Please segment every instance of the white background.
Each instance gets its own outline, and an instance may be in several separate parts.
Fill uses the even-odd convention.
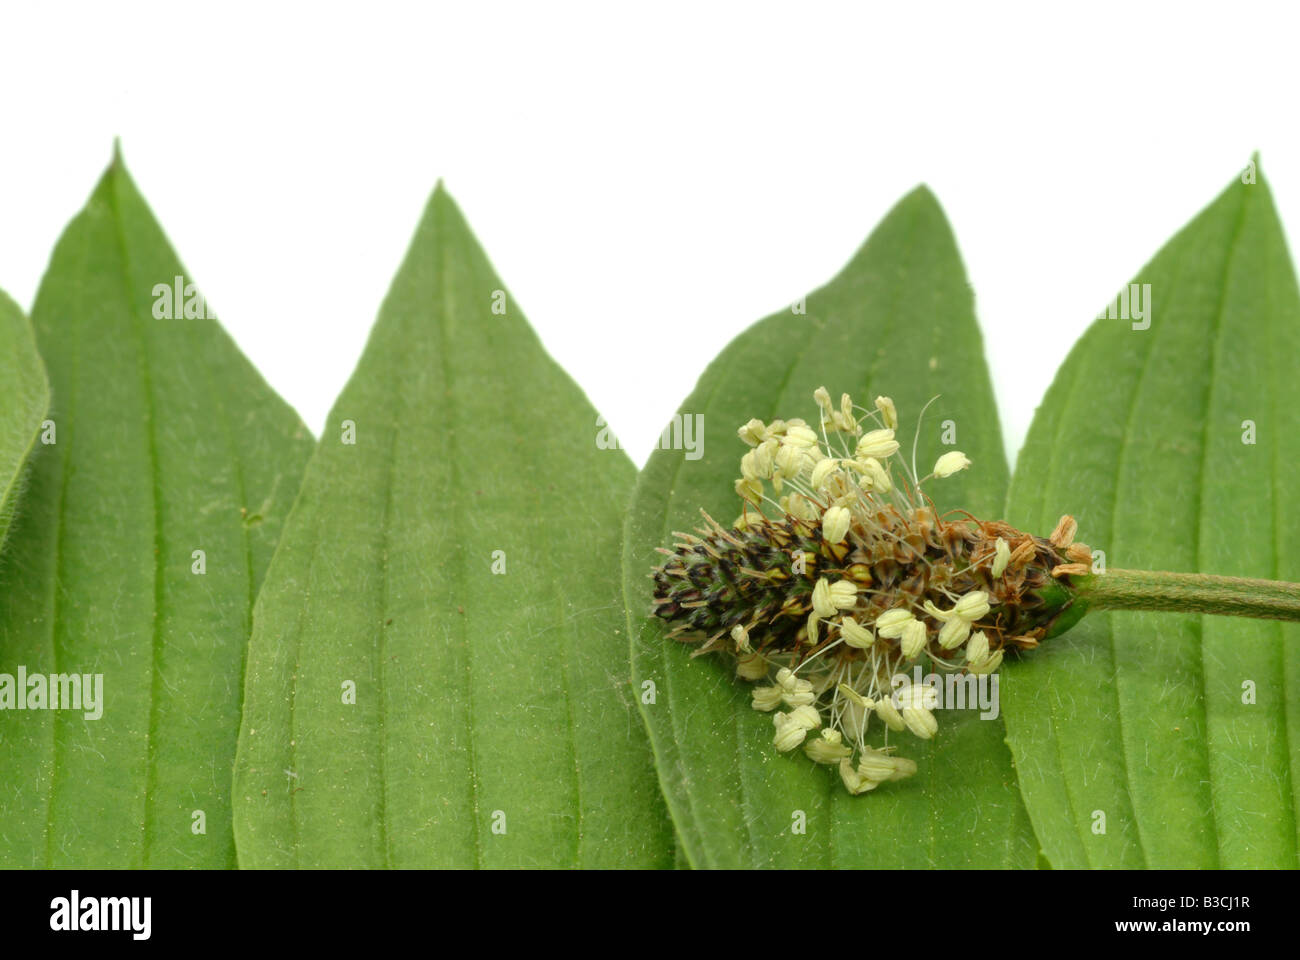
[[[951,219],[974,289],[1011,456],[1058,364],[1093,315],[1179,227],[1229,183],[1257,148],[1291,238],[1300,230],[1300,143],[1295,24],[1284,10],[1257,3],[1144,5],[614,4],[84,4],[0,4],[0,286],[28,308],[59,232],[85,201],[120,135],[127,164],[189,270],[244,351],[317,433],[354,364],[432,186],[442,176],[545,345],[603,411],[638,465],[709,360],[739,331],[831,278],[890,207],[917,182],[929,183]]]

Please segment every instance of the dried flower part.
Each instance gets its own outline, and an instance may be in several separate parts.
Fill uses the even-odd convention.
[[[923,690],[899,688],[895,677],[924,657],[934,669],[987,674],[998,668],[1007,648],[1032,649],[1064,620],[1073,600],[1068,577],[1085,572],[1085,545],[1073,543],[1078,524],[1064,516],[1050,539],[1039,538],[998,521],[981,521],[965,513],[940,516],[921,487],[971,466],[964,453],[946,453],[923,481],[900,456],[894,401],[878,397],[873,410],[857,407],[846,394],[837,407],[824,387],[815,393],[821,436],[803,421],[749,421],[737,433],[749,445],[736,486],[744,511],[730,529],[708,517],[695,535],[682,533],[655,572],[654,614],[673,626],[669,636],[700,645],[695,655],[715,651],[737,657],[739,677],[767,682],[753,690],[753,708],[774,713],[774,746],[784,753],[802,745],[816,763],[838,766],[844,785],[853,793],[870,792],[878,783],[911,775],[916,765],[890,755],[889,730],[931,739],[940,728]],[[873,748],[866,740],[872,714],[884,725],[885,746]],[[821,728],[821,737],[808,742],[808,732]]]

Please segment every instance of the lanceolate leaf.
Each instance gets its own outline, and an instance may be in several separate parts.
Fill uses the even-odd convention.
[[[16,504],[20,501],[25,480],[24,468],[49,405],[49,388],[44,367],[37,351],[30,324],[19,308],[4,293],[0,291],[0,551],[4,547]]]
[[[1300,348],[1300,294],[1268,188],[1262,178],[1234,184],[1171,240],[1141,272],[1107,317],[1096,321],[1067,358],[1035,419],[1010,492],[1009,520],[1028,529],[1049,530],[1062,512],[1079,519],[1079,535],[1113,566],[1300,580],[1300,495],[1289,474],[1300,453],[1295,425],[1300,389],[1293,370]],[[1093,612],[1078,627],[1007,670],[1004,707],[1025,799],[1044,852],[1054,866],[1244,867],[1297,865],[1296,790],[1300,775],[1300,632],[1295,625],[1191,615]]]
[[[751,710],[748,687],[713,657],[690,660],[690,648],[664,638],[662,625],[648,617],[653,584],[647,575],[674,531],[697,526],[701,507],[725,523],[740,513],[733,485],[744,448],[735,430],[751,418],[816,418],[813,391],[824,384],[836,398],[845,390],[867,406],[878,393],[894,397],[908,438],[923,405],[938,393],[922,427],[917,464],[933,464],[950,419],[958,446],[974,460],[974,469],[932,488],[941,509],[962,507],[989,519],[1000,509],[1007,478],[999,427],[966,277],[946,219],[931,193],[919,188],[897,205],[841,274],[798,306],[781,311],[742,334],[710,365],[677,417],[679,441],[691,440],[697,422],[702,449],[685,442],[654,452],[639,480],[625,531],[624,580],[636,686],[652,683],[656,697],[641,707],[654,746],[659,774],[686,858],[695,867],[794,866],[1034,866],[1036,848],[1019,798],[1001,720],[978,720],[974,712],[945,712],[937,740],[928,749],[909,738],[908,753],[921,767],[916,777],[858,797],[847,794],[833,770],[773,752],[771,716]]]
[[[0,712],[0,864],[16,866],[175,867],[235,865],[229,796],[251,605],[311,447],[311,437],[293,412],[268,388],[205,309],[193,287],[174,301],[155,291],[173,288],[184,271],[122,165],[116,158],[87,204],[60,238],[31,316],[51,382],[53,432],[35,448],[28,482],[0,569],[0,673],[9,675],[28,709]],[[63,709],[33,709],[48,677],[81,677],[75,697],[72,682],[56,683]]]
[[[237,833],[241,864],[248,866],[671,866],[673,840],[630,689],[618,574],[620,523],[635,471],[622,451],[598,447],[597,415],[572,381],[550,359],[498,279],[448,194],[436,189],[354,374],[334,407],[257,605],[236,777]]]

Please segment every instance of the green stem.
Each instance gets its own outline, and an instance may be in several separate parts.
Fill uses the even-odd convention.
[[[1300,584],[1287,582],[1198,574],[1112,569],[1105,573],[1072,578],[1072,586],[1091,609],[1119,609],[1211,614],[1294,621],[1300,621]]]

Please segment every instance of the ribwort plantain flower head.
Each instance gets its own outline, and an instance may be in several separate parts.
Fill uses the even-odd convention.
[[[881,395],[868,410],[844,394],[837,405],[824,387],[813,394],[820,414],[814,427],[802,420],[748,421],[737,433],[746,445],[735,486],[742,512],[729,528],[707,516],[696,534],[681,534],[655,572],[654,614],[671,626],[670,636],[699,645],[695,655],[712,652],[734,658],[738,677],[753,682],[752,708],[773,714],[773,746],[782,753],[802,749],[814,763],[837,767],[846,789],[857,795],[916,772],[916,764],[896,755],[890,734],[931,739],[940,732],[929,687],[900,685],[895,678],[922,660],[935,670],[988,674],[998,669],[1008,649],[1032,650],[1062,620],[1073,599],[1068,578],[1079,571],[1088,548],[1072,542],[1077,525],[1066,516],[1047,540],[998,521],[982,521],[961,510],[940,516],[924,487],[973,466],[964,452],[944,453],[923,478],[902,454],[895,403]]]

